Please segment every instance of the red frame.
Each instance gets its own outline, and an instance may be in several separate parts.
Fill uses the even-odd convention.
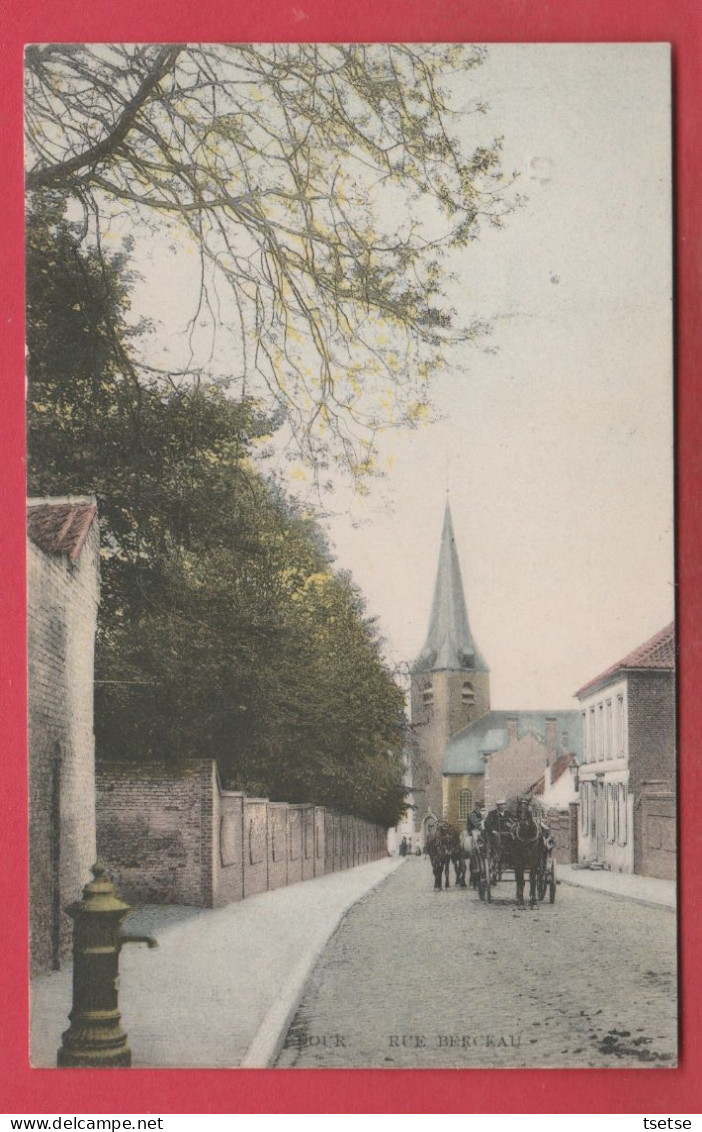
[[[0,188],[4,219],[4,267],[0,273],[1,351],[4,378],[0,434],[3,467],[0,494],[4,554],[0,582],[2,633],[0,705],[6,755],[3,769],[4,839],[0,887],[0,968],[4,985],[0,1070],[5,1112],[381,1113],[528,1112],[699,1112],[702,1093],[692,1054],[702,1012],[699,819],[695,800],[700,787],[702,760],[697,758],[693,739],[702,732],[702,708],[697,686],[702,673],[702,637],[697,629],[702,578],[702,544],[697,519],[702,465],[702,406],[694,364],[701,358],[702,202],[701,116],[702,12],[698,0],[432,0],[422,2],[361,0],[297,0],[297,7],[280,0],[213,0],[204,7],[165,0],[94,0],[89,4],[60,0],[16,0],[2,20],[3,83],[0,98],[4,162]],[[27,1062],[26,843],[24,612],[23,305],[21,82],[23,44],[34,41],[156,41],[165,35],[172,41],[355,41],[671,42],[673,46],[676,157],[677,413],[677,478],[680,681],[680,746],[683,766],[680,801],[682,875],[680,889],[682,1019],[680,1067],[676,1070],[286,1071],[114,1070],[110,1072],[31,1070]]]

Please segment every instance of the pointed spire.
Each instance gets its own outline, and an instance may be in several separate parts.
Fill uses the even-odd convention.
[[[488,672],[488,666],[476,648],[470,629],[459,562],[455,542],[449,501],[447,496],[438,567],[426,644],[414,666],[414,671],[430,671],[471,669]]]

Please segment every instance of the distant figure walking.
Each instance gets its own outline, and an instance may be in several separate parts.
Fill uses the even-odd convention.
[[[399,855],[402,857],[406,856],[408,851],[408,846],[407,839],[404,835],[399,845]]]

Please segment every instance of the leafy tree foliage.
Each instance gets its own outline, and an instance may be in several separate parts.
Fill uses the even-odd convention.
[[[29,490],[35,494],[96,492],[99,498],[103,551],[101,612],[96,664],[96,738],[99,757],[176,760],[194,756],[215,757],[227,784],[287,800],[314,801],[392,825],[404,807],[399,751],[403,740],[402,697],[381,659],[378,633],[349,577],[332,571],[328,549],[317,523],[256,473],[250,458],[253,444],[269,435],[272,424],[251,400],[230,401],[217,387],[168,388],[156,379],[137,378],[124,352],[129,286],[125,252],[111,258],[80,248],[78,232],[63,219],[63,200],[45,197],[29,217],[27,292],[29,364]]]
[[[33,197],[60,190],[83,208],[85,233],[99,246],[104,230],[126,222],[136,234],[149,227],[166,237],[187,239],[198,254],[201,288],[195,321],[208,320],[229,336],[238,394],[267,392],[270,405],[283,412],[298,448],[320,470],[333,458],[359,478],[372,471],[376,430],[390,423],[414,425],[427,414],[429,375],[444,362],[448,345],[471,340],[481,328],[463,315],[459,321],[445,300],[446,253],[475,239],[482,221],[498,223],[507,208],[496,143],[463,153],[445,84],[456,73],[467,74],[482,61],[477,48],[423,45],[205,45],[87,46],[54,44],[26,49],[27,186]],[[135,341],[125,346],[138,361]]]

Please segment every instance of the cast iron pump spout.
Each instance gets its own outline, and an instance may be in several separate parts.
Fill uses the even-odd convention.
[[[126,934],[122,933],[119,940],[120,944],[131,943],[145,943],[150,949],[158,947],[158,941],[154,938],[146,935]]]

